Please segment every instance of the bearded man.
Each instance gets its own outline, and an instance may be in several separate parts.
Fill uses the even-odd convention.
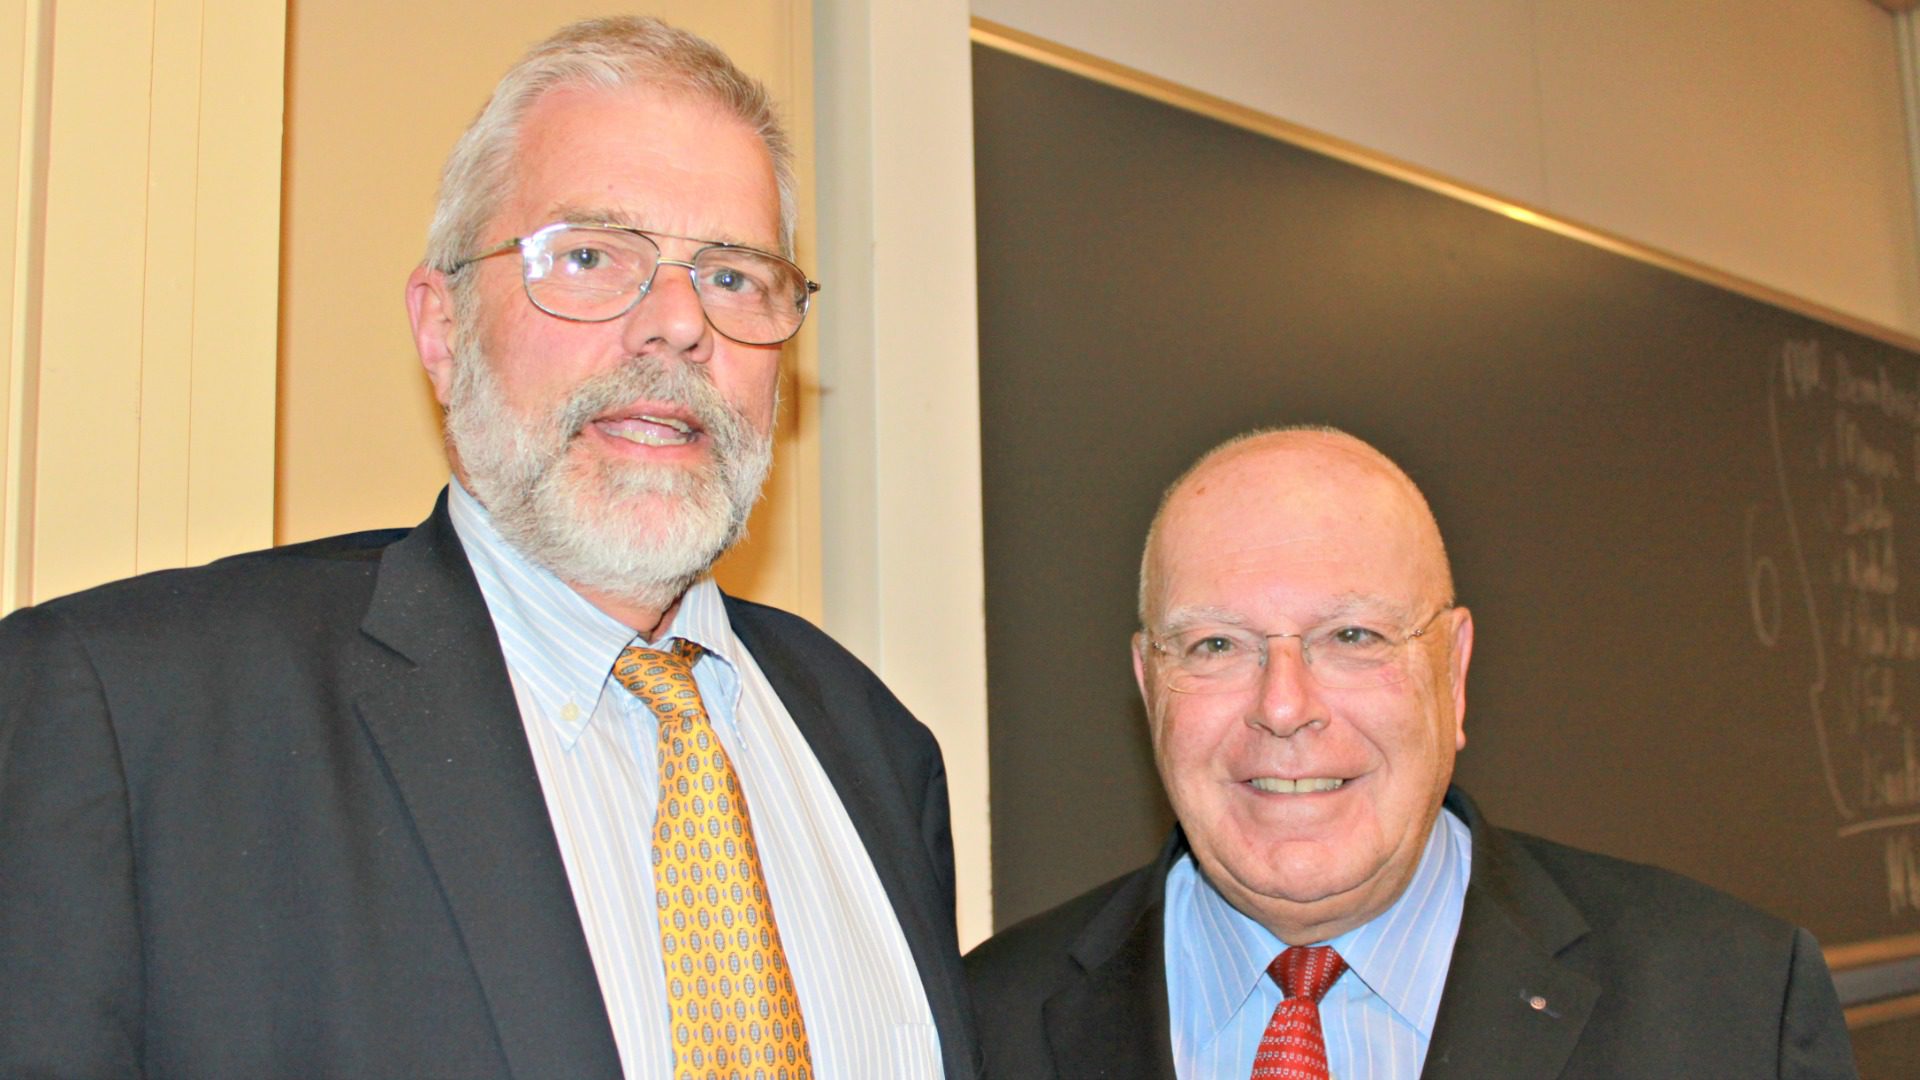
[[[721,595],[707,570],[740,535],[770,463],[781,345],[799,329],[815,286],[794,263],[791,150],[764,89],[708,43],[648,19],[608,19],[562,29],[507,74],[449,159],[425,260],[406,286],[416,347],[445,415],[452,483],[418,528],[336,538],[130,580],[19,612],[0,624],[0,1029],[0,1075],[248,1077],[973,1076],[979,1068],[956,944],[944,767],[933,739],[861,664],[799,618]]]

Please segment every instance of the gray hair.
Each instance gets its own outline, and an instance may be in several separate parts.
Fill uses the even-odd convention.
[[[712,42],[649,17],[610,17],[585,20],[567,26],[534,47],[502,77],[488,101],[454,147],[444,168],[436,212],[429,230],[425,264],[446,273],[490,241],[483,234],[509,191],[523,117],[545,94],[565,86],[610,89],[634,85],[652,86],[713,104],[753,129],[769,152],[778,186],[781,251],[791,257],[796,213],[792,146],[765,85],[743,72]],[[469,288],[457,281],[452,290],[457,308],[465,304]]]

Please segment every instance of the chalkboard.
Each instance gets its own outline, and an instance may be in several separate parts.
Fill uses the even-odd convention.
[[[1812,929],[1828,945],[1897,941],[1920,930],[1920,357],[1891,335],[1870,336],[1384,174],[985,46],[976,46],[974,78],[995,921],[1004,926],[1148,860],[1169,827],[1128,662],[1140,544],[1162,487],[1206,447],[1243,430],[1281,423],[1332,423],[1367,439],[1403,465],[1431,499],[1477,629],[1459,779],[1495,823],[1684,872]]]

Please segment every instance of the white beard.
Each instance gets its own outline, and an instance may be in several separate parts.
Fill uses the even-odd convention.
[[[709,570],[714,561],[742,536],[771,464],[773,441],[728,404],[695,364],[637,359],[579,385],[562,405],[546,415],[522,419],[505,400],[497,378],[477,347],[459,350],[446,413],[446,439],[463,470],[465,487],[489,511],[496,529],[516,550],[572,586],[604,594],[644,608],[663,610]],[[675,404],[687,410],[710,443],[710,464],[697,470],[595,460],[569,453],[574,440],[594,417],[639,400]]]

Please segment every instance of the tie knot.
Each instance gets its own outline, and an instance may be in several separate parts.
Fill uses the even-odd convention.
[[[1304,997],[1317,1003],[1348,966],[1332,946],[1290,946],[1269,964],[1268,973],[1281,987],[1287,998]]]
[[[627,646],[618,657],[613,669],[613,677],[630,692],[651,704],[665,700],[676,691],[690,691],[694,689],[691,666],[701,653],[701,646],[682,638],[675,638],[669,649],[658,649],[637,645]]]

